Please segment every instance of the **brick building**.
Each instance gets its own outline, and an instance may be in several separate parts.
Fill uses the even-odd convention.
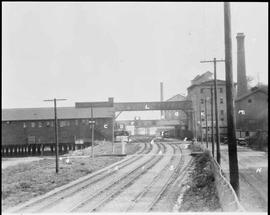
[[[249,92],[241,96],[235,100],[236,114],[236,127],[238,130],[245,131],[255,131],[257,130],[268,131],[268,93],[267,89],[256,87]]]
[[[19,108],[17,109],[2,109],[2,155],[7,153],[22,152],[34,152],[42,150],[47,146],[51,147],[52,152],[55,143],[54,130],[54,108]],[[91,108],[62,107],[58,107],[57,110],[59,133],[58,137],[60,149],[74,148],[75,141],[79,140],[85,144],[89,144],[91,141],[91,124],[88,123],[91,119]],[[94,129],[94,136],[96,140],[112,140],[112,118],[114,113],[113,108],[109,107],[104,108],[93,108],[93,117],[95,122]]]

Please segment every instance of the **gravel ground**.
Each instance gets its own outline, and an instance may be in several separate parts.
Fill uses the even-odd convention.
[[[97,156],[100,155],[111,153],[111,143],[105,142],[100,142],[99,145],[94,148],[96,157],[92,160],[89,156],[91,152],[91,147],[83,150],[72,151],[65,156],[69,156],[69,163],[64,159],[59,160],[59,173],[55,174],[55,162],[54,158],[47,158],[27,163],[22,163],[2,169],[2,210],[26,201],[36,196],[41,195],[57,187],[61,186],[70,182],[107,166],[122,159],[124,157],[114,156]],[[141,147],[140,143],[129,144],[126,147],[127,154],[133,154]],[[121,143],[115,143],[115,153],[121,153]],[[85,155],[80,157],[79,155]]]

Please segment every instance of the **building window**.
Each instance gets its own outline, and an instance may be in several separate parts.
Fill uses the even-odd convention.
[[[51,127],[54,127],[54,121],[51,121],[50,123]]]
[[[62,120],[64,121],[60,121],[60,127],[70,126],[68,125],[70,125],[69,121],[68,121]]]
[[[38,127],[41,128],[42,126],[42,122],[38,122]]]
[[[220,93],[223,93],[223,88],[220,88]]]
[[[201,88],[200,91],[201,95],[203,93],[204,89],[205,88]]]
[[[75,120],[75,125],[78,126],[79,124],[78,120]]]
[[[204,99],[201,99],[201,104],[204,104]]]
[[[28,125],[24,122],[23,124],[23,128],[26,128],[27,126]]]
[[[223,115],[224,114],[224,110],[220,110],[220,114]]]
[[[64,127],[65,126],[65,122],[64,121],[60,121],[60,127]]]
[[[82,124],[84,125],[88,125],[89,123],[87,119],[82,119]]]
[[[248,103],[252,103],[252,100],[250,99],[248,99]]]
[[[50,122],[48,120],[46,123],[47,128],[48,127],[50,127]]]
[[[223,98],[220,98],[220,104],[223,104],[224,100],[223,102]]]
[[[34,128],[35,126],[35,122],[31,122],[31,127]]]
[[[12,122],[8,121],[7,120],[6,124],[10,124]]]

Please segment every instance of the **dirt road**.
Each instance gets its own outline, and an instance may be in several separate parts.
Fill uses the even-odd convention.
[[[183,176],[190,163],[191,158],[188,155],[188,150],[181,146],[180,142],[169,143],[167,142],[149,142],[146,147],[142,152],[135,155],[131,155],[117,163],[92,174],[83,179],[53,191],[9,210],[6,212],[17,212],[21,213],[38,212],[92,212],[96,211],[105,212],[136,212],[159,211],[172,211],[175,199],[173,199],[171,193],[177,193],[174,182],[179,181],[179,177]],[[176,199],[178,195],[174,195]]]
[[[239,172],[240,194],[240,202],[247,212],[267,212],[268,204],[268,156],[266,152],[252,150],[252,149],[242,146],[238,146],[238,158]],[[225,173],[227,178],[229,179],[229,173],[228,150],[228,145],[220,144],[221,156],[221,166]],[[211,143],[209,146],[211,152]]]

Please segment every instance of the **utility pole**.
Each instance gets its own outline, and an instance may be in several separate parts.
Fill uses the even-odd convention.
[[[202,63],[206,63],[213,62],[214,64],[214,88],[215,104],[215,110],[216,126],[216,143],[217,148],[216,151],[217,157],[217,161],[220,165],[220,146],[219,129],[219,122],[218,113],[217,96],[217,88],[216,67],[216,63],[219,62],[226,62],[223,60],[216,60],[216,58],[215,58],[211,61],[199,61]]]
[[[196,117],[196,113],[194,110],[193,114],[194,112],[194,118],[195,132],[195,140],[197,143],[197,122]]]
[[[203,140],[202,127],[202,118],[201,114],[202,116],[201,107],[201,102],[199,106],[200,118],[200,126],[201,140],[201,144],[203,144]]]
[[[163,102],[163,82],[160,82],[160,101]],[[164,113],[162,109],[161,111],[161,119],[163,119],[164,115]]]
[[[208,121],[207,114],[207,98],[205,98],[205,113],[206,127],[206,146],[208,149],[208,124],[207,119]]]
[[[112,154],[114,154],[114,132],[115,118],[115,113],[113,113],[112,122]]]
[[[57,111],[57,106],[56,101],[64,101],[67,99],[57,99],[53,98],[55,99],[45,100],[43,100],[47,102],[50,101],[50,102],[53,101],[54,103],[54,117],[55,115],[54,119],[55,135],[55,147],[56,163],[56,173],[60,172],[59,171],[58,157],[59,151],[58,134],[58,128]]]
[[[94,122],[95,124],[93,117],[93,107],[91,104],[91,134],[92,132],[91,137],[91,157],[94,158]]]
[[[236,193],[238,197],[240,197],[239,186],[239,173],[238,168],[237,147],[235,129],[234,107],[233,88],[233,84],[232,61],[232,52],[231,29],[231,25],[230,2],[224,2],[224,17],[225,51],[225,61],[226,83],[226,89],[227,111],[227,116],[228,138],[228,146],[229,160],[230,178],[230,182]]]
[[[211,134],[212,150],[212,154],[214,159],[214,152],[215,148],[214,143],[214,116],[213,109],[214,111],[213,102],[213,87],[211,87]]]

